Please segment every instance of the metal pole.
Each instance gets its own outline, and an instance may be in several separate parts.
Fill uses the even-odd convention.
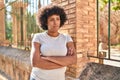
[[[99,0],[97,0],[97,57],[99,57]]]
[[[111,0],[107,0],[109,1],[108,4],[108,59],[110,59],[110,19],[111,17],[110,16],[111,6],[110,2],[111,4]]]

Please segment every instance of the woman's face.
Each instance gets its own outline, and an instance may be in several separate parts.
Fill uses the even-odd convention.
[[[54,15],[56,14],[53,15],[48,17],[47,23],[48,27],[48,31],[53,32],[57,32],[60,27],[60,16],[58,15]]]

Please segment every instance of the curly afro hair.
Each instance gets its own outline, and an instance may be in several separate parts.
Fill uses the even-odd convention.
[[[49,6],[51,5],[44,7],[40,9],[39,10],[37,16],[37,22],[40,27],[44,30],[48,30],[47,21],[48,17],[49,17],[55,14],[55,15],[59,15],[60,17],[60,27],[63,26],[67,19],[66,13],[65,12],[63,8],[55,5],[53,5]]]

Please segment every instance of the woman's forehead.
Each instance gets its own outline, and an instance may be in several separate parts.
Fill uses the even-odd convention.
[[[48,17],[49,18],[56,17],[60,17],[60,15],[54,14]]]

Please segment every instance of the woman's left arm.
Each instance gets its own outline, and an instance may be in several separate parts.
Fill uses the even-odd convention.
[[[75,64],[77,61],[77,57],[75,52],[75,48],[73,42],[69,42],[67,43],[68,55],[64,56],[54,56],[46,57],[42,57],[42,58],[53,62],[59,64],[63,66],[66,66],[71,64]]]

